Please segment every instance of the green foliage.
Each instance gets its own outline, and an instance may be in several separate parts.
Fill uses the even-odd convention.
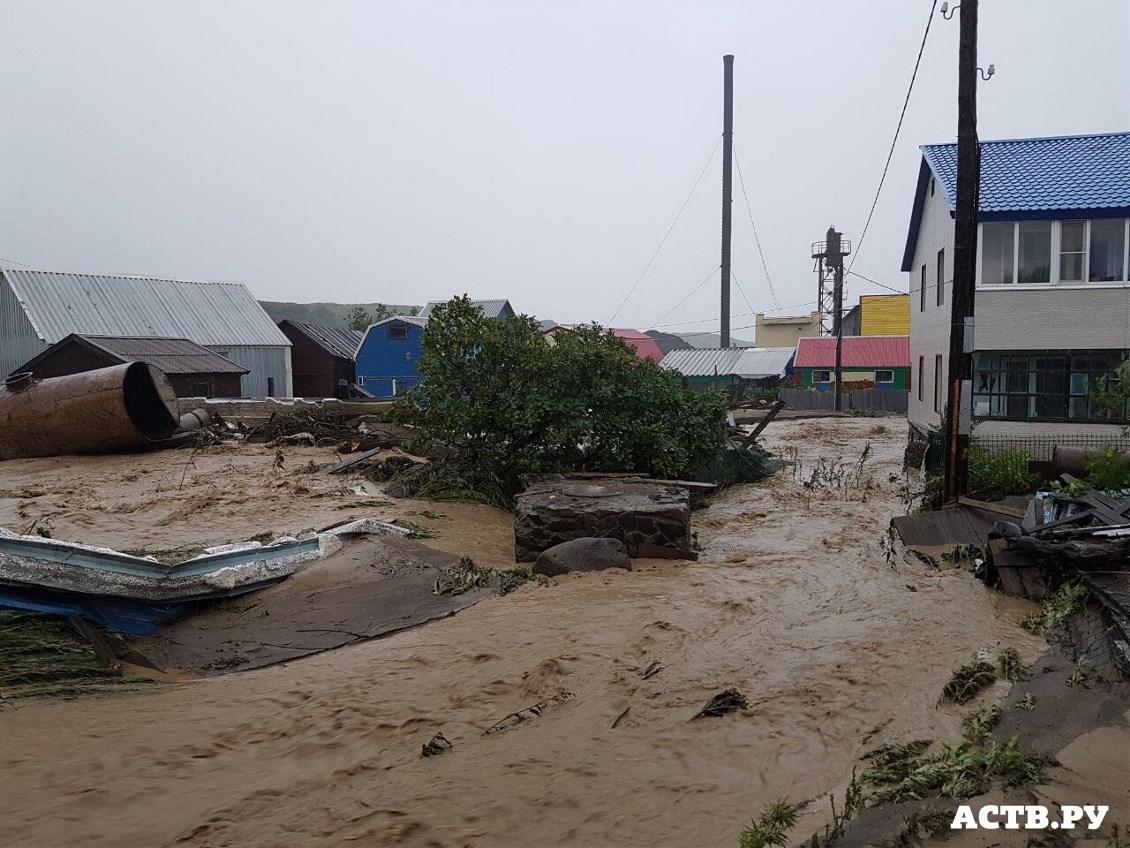
[[[390,317],[394,313],[384,304],[375,304],[372,308],[367,310],[363,305],[355,305],[349,312],[346,319],[348,328],[352,330],[364,331],[372,324]]]
[[[1038,635],[1045,635],[1060,627],[1076,612],[1082,608],[1087,596],[1087,591],[1080,584],[1066,583],[1056,592],[1044,600],[1039,611],[1025,616],[1020,622],[1022,627]]]
[[[1116,491],[1130,488],[1130,467],[1123,459],[1122,453],[1114,448],[1109,448],[1091,455],[1085,465],[1087,482],[1093,488],[1105,491]]]
[[[996,681],[996,671],[993,665],[983,660],[975,659],[957,668],[943,689],[941,699],[958,704],[964,704],[974,699],[982,689]]]
[[[576,470],[638,472],[677,478],[717,460],[726,443],[723,426],[727,409],[722,395],[684,390],[676,377],[649,360],[639,358],[627,343],[594,325],[557,333],[553,346],[544,339],[535,320],[525,316],[500,321],[486,318],[465,296],[434,308],[417,364],[422,380],[397,404],[393,417],[418,429],[421,449],[470,474],[489,477],[508,498],[521,489],[521,475]]]
[[[782,848],[788,845],[788,833],[797,823],[800,805],[791,803],[785,798],[767,805],[757,818],[744,827],[739,837],[739,848],[768,848],[773,845]]]
[[[1091,390],[1091,397],[1096,404],[1111,413],[1114,417],[1119,418],[1126,416],[1130,407],[1130,358],[1126,358],[1111,374],[1102,376],[1097,380]]]
[[[1021,451],[1011,450],[991,452],[974,445],[969,450],[968,476],[970,496],[984,500],[996,500],[1011,495],[1031,494],[1036,491],[1041,482],[1040,477],[1029,472],[1030,455]]]
[[[1002,713],[1001,706],[994,704],[985,704],[970,714],[963,720],[964,734],[966,741],[978,744],[988,738],[992,731],[1000,721]]]
[[[971,742],[942,743],[940,753],[932,756],[924,755],[929,742],[919,741],[902,745],[887,746],[869,755],[875,765],[862,776],[864,782],[877,788],[865,801],[866,806],[910,800],[919,800],[935,792],[943,797],[968,798],[985,792],[993,780],[1001,780],[1007,788],[1043,783],[1047,778],[1047,769],[1057,763],[1051,758],[1023,753],[1017,736],[1002,745],[993,744],[987,751],[978,751]]]
[[[13,692],[17,687],[74,685],[81,681],[119,677],[118,671],[104,667],[91,647],[63,618],[22,611],[0,611],[0,687],[7,693]]]
[[[999,653],[998,659],[1001,675],[1010,682],[1026,681],[1031,678],[1031,670],[1023,662],[1018,652],[1013,648],[1006,648]]]
[[[756,402],[760,401],[769,402],[776,402],[779,398],[779,388],[768,388],[754,385],[745,389],[741,398],[743,402]]]

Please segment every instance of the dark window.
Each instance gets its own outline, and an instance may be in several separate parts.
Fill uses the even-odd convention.
[[[894,377],[893,370],[876,370],[874,379],[876,383],[885,383],[894,381]]]
[[[197,397],[208,397],[212,395],[211,382],[194,382],[192,385],[192,396]]]
[[[399,324],[389,325],[387,329],[387,338],[391,340],[406,340],[408,337],[408,330],[407,326]]]
[[[1013,420],[1107,421],[1120,419],[1097,406],[1090,397],[1091,388],[1099,378],[1111,373],[1122,361],[1123,352],[1118,350],[1075,350],[1069,351],[980,352],[975,354],[973,411],[977,417]]]
[[[944,294],[945,264],[945,252],[942,248],[937,255],[937,282],[936,303],[939,307],[945,303]]]
[[[917,396],[917,397],[920,402],[924,400],[924,356],[920,356],[918,362]]]
[[[814,370],[812,373],[812,377],[813,383],[823,383],[830,382],[831,378],[831,374],[829,370]]]
[[[935,358],[934,389],[934,410],[940,414],[944,408],[943,397],[943,393],[944,381],[942,372],[943,370],[943,357],[939,353]]]
[[[930,195],[934,197],[936,183],[935,179],[931,177],[930,184]]]
[[[925,264],[921,265],[920,298],[920,311],[924,312],[926,308],[927,273],[927,268]]]
[[[267,377],[267,397],[275,397],[275,381],[274,377]]]

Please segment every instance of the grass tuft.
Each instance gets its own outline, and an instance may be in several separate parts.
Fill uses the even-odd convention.
[[[941,700],[948,701],[961,705],[973,700],[984,688],[992,684],[996,679],[996,670],[993,665],[983,660],[976,659],[956,669],[942,691]]]
[[[1074,583],[1067,583],[1042,603],[1039,611],[1024,617],[1021,622],[1021,626],[1038,635],[1046,635],[1059,628],[1075,613],[1082,609],[1088,593],[1081,585]]]
[[[788,832],[796,825],[801,805],[789,803],[786,797],[770,804],[763,809],[757,818],[744,827],[739,837],[739,848],[769,848],[773,846],[784,848],[788,845]]]

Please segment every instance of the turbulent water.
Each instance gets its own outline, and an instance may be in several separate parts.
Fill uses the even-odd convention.
[[[935,707],[949,673],[978,649],[1014,645],[1030,660],[1043,648],[1014,624],[1029,607],[987,591],[966,574],[886,560],[881,542],[891,515],[902,512],[902,427],[866,418],[772,424],[770,446],[801,461],[765,483],[733,488],[693,518],[703,551],[699,564],[642,561],[637,571],[573,575],[551,588],[529,587],[421,628],[277,667],[161,688],[152,694],[58,703],[24,703],[0,712],[0,808],[6,844],[57,846],[342,846],[734,846],[740,827],[766,803],[782,796],[806,800],[842,790],[862,752],[892,738],[959,738],[961,710]],[[432,507],[446,513],[436,545],[492,560],[510,548],[507,522],[485,512]],[[720,718],[692,718],[713,695],[730,687],[745,694],[749,708]],[[564,692],[571,694],[499,733],[483,733],[506,716]],[[440,731],[454,746],[440,756],[421,758],[421,746]],[[801,826],[817,826],[828,812],[823,800],[809,807]],[[814,471],[828,480],[806,486]]]

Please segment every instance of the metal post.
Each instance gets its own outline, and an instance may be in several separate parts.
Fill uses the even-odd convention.
[[[835,362],[835,411],[842,411],[842,347],[843,287],[844,274],[843,257],[840,246],[840,234],[830,230],[829,235],[829,244],[834,234],[835,240],[836,262],[834,270],[833,308],[834,312],[833,321],[833,328],[836,339]]]
[[[978,0],[962,0],[960,7],[958,113],[958,148],[953,277],[948,372],[948,455],[944,490],[946,502],[954,502],[967,490],[969,433],[962,419],[972,411],[962,409],[962,381],[972,381],[972,344],[966,344],[966,321],[974,315],[979,174],[979,149],[976,125],[977,38]]]
[[[724,55],[723,59],[724,63],[724,118],[723,141],[722,202],[721,282],[721,321],[720,326],[721,348],[730,348],[730,310],[731,236],[732,187],[732,140],[733,118],[733,55]]]

